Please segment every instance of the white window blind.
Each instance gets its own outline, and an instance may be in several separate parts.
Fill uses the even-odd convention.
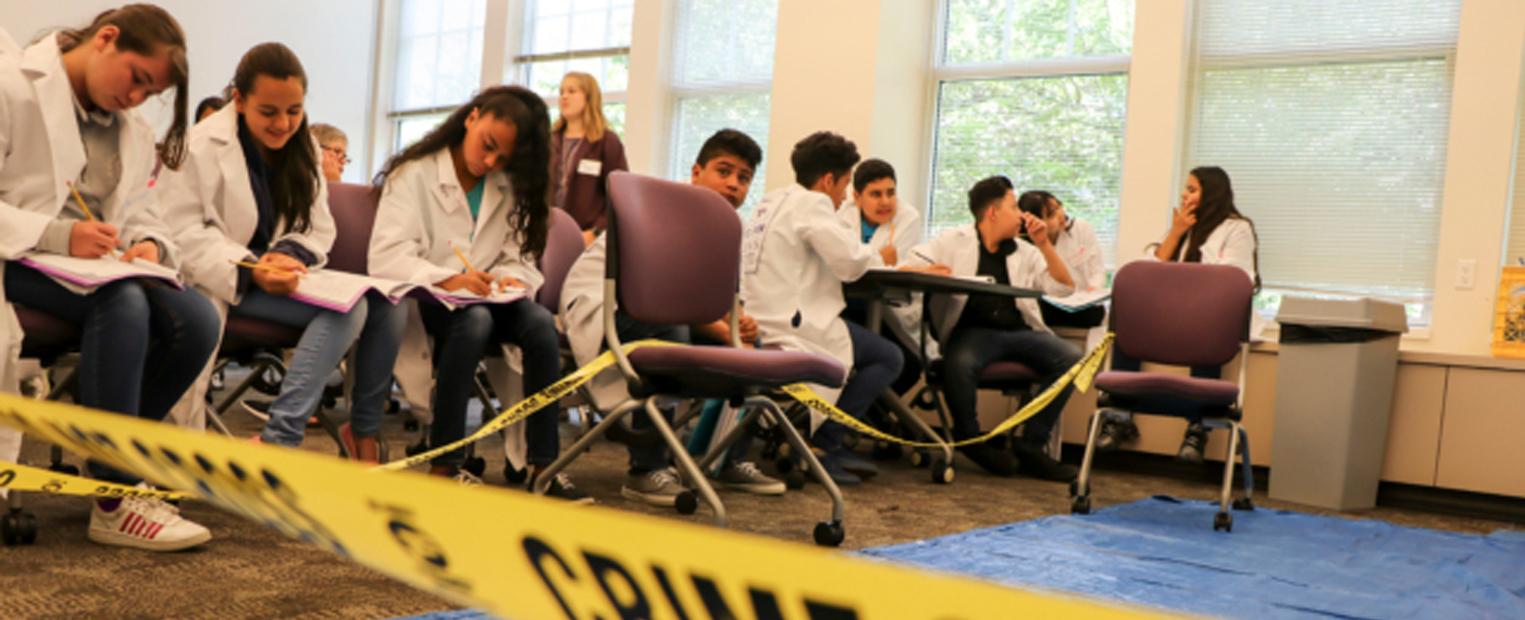
[[[548,99],[553,119],[557,114],[556,100],[562,78],[568,71],[580,71],[595,76],[603,96],[605,118],[617,133],[622,133],[625,113],[625,93],[628,84],[630,43],[634,0],[526,0],[524,11],[524,30],[519,51],[506,66],[505,80],[522,83]]]
[[[1432,291],[1444,169],[1459,0],[1278,0],[1202,0],[1198,3],[1192,120],[1187,162],[1224,167],[1232,179],[1237,207],[1256,223],[1261,277],[1267,289],[1379,295],[1410,302],[1413,319],[1425,320],[1421,310]]]
[[[672,179],[686,181],[698,150],[709,136],[720,129],[731,128],[746,132],[770,155],[767,145],[778,1],[774,0],[680,0],[675,11],[672,89],[674,95],[672,133],[669,152],[669,172]],[[748,212],[762,194],[762,181],[768,161],[767,157],[755,175],[756,181],[743,210]]]
[[[388,113],[389,127],[383,135],[389,137],[387,155],[397,152],[428,132],[455,107],[467,100],[479,89],[486,13],[485,0],[402,0],[397,25],[397,43],[391,108]]]
[[[1513,266],[1525,266],[1525,135],[1517,135],[1516,170],[1513,185],[1513,202],[1510,215],[1503,264]],[[1521,114],[1520,126],[1525,127],[1525,113]]]
[[[942,6],[940,47],[934,73],[938,85],[929,222],[930,232],[971,223],[966,190],[981,178],[1001,173],[1011,178],[1018,192],[1035,189],[1051,190],[1065,205],[1069,213],[1094,225],[1109,264],[1113,263],[1120,190],[1122,148],[1134,14],[1134,0],[945,0]]]

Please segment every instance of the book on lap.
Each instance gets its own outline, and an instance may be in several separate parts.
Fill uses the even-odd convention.
[[[166,266],[139,259],[128,262],[109,257],[102,257],[93,259],[46,253],[32,253],[23,256],[15,261],[46,275],[76,294],[88,294],[100,287],[120,280],[137,278],[160,281],[178,288],[184,287],[177,271]]]

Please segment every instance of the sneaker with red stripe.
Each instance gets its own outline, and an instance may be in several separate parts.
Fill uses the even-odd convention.
[[[204,527],[181,517],[178,508],[159,499],[130,497],[124,498],[114,510],[105,511],[97,501],[93,506],[88,534],[89,539],[100,544],[123,546],[155,551],[177,551],[203,544],[211,539],[211,533]]]

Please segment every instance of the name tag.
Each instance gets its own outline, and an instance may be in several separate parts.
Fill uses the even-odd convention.
[[[580,174],[594,176],[599,175],[601,171],[602,165],[600,161],[592,159],[581,159],[578,165],[577,172]]]

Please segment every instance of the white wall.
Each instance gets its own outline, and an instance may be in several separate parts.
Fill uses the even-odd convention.
[[[263,0],[257,4],[224,0],[156,0],[158,4],[174,15],[186,32],[191,77],[190,100],[192,106],[203,97],[218,93],[231,79],[236,64],[247,49],[265,41],[280,41],[293,49],[302,60],[309,79],[308,113],[313,122],[332,123],[350,136],[350,158],[364,163],[369,145],[370,107],[377,12],[376,0]],[[61,27],[80,27],[101,11],[124,4],[119,0],[70,0],[58,3],[29,0],[0,2],[0,23],[23,46],[44,31]],[[168,124],[163,106],[150,102],[141,109],[153,121]],[[346,180],[364,181],[362,166],[353,162],[346,171]]]

